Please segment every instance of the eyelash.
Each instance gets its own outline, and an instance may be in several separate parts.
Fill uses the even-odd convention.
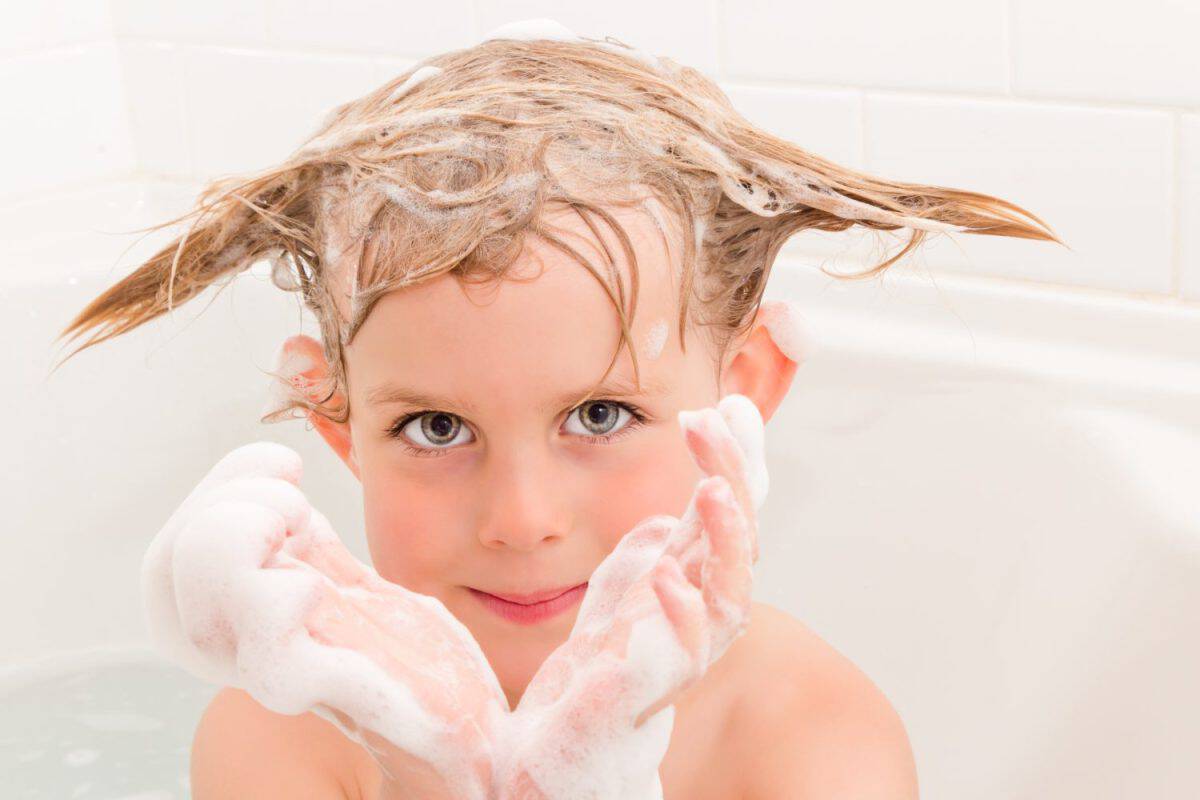
[[[572,409],[570,413],[574,413],[589,404],[598,403],[612,404],[623,408],[630,413],[632,420],[615,433],[593,436],[581,436],[586,442],[600,444],[607,444],[642,426],[647,421],[647,417],[641,409],[629,403],[617,400],[590,400]],[[400,442],[407,452],[413,455],[424,457],[440,457],[455,449],[451,447],[430,449],[413,446],[404,438],[402,432],[409,422],[429,413],[448,413],[430,409],[425,409],[404,415],[385,431],[385,435]]]

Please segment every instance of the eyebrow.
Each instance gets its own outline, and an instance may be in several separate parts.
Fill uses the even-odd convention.
[[[462,399],[453,397],[440,397],[413,389],[386,382],[373,387],[367,394],[367,402],[371,405],[403,404],[438,409],[463,409],[474,413],[478,410],[475,405]],[[644,396],[658,397],[670,392],[670,387],[661,381],[644,377],[641,382],[642,390],[638,391],[632,380],[622,377],[610,377],[592,392],[592,397],[609,397],[614,398]],[[558,396],[547,402],[546,408],[562,405],[584,396],[592,388],[588,386]]]

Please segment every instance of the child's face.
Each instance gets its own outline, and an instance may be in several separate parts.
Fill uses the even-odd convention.
[[[581,405],[571,407],[605,372],[620,336],[617,313],[596,278],[565,254],[530,236],[515,277],[544,272],[529,283],[506,281],[487,287],[464,287],[449,275],[383,296],[346,351],[350,404],[351,460],[363,486],[368,543],[376,570],[387,579],[441,600],[474,634],[513,702],[546,656],[569,636],[579,605],[535,624],[517,624],[489,609],[471,589],[504,594],[525,594],[583,583],[631,527],[652,514],[682,515],[701,473],[686,450],[675,412],[714,405],[724,393],[717,384],[711,347],[689,328],[686,356],[678,340],[678,253],[668,249],[646,211],[611,209],[629,233],[638,256],[641,280],[631,338],[638,350],[643,392],[624,395],[602,389]],[[548,218],[573,235],[560,234],[596,263],[603,263],[592,234],[575,214]],[[606,385],[633,384],[632,360],[624,347]],[[378,396],[396,389],[427,396],[426,402],[388,402]],[[618,401],[632,404],[647,420],[640,424]],[[622,253],[614,236],[600,226],[612,252]],[[628,283],[628,266],[616,255]],[[586,439],[609,435],[607,443]]]

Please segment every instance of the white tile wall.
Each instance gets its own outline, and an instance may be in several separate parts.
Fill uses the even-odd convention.
[[[1181,117],[1179,151],[1181,156],[1178,172],[1180,180],[1178,228],[1180,235],[1181,290],[1184,297],[1191,300],[1200,301],[1200,114],[1186,114]]]
[[[962,252],[944,237],[921,253],[930,266],[1043,281],[1139,292],[1169,293],[1172,289],[1172,230],[1169,198],[1173,148],[1171,115],[1157,110],[1117,110],[1036,104],[1023,101],[962,99],[868,94],[866,102],[867,171],[901,180],[986,192],[1016,203],[1047,222],[1073,250],[1052,243],[988,236],[959,236]]]
[[[224,173],[258,169],[281,160],[313,134],[328,108],[376,87],[376,65],[366,56],[312,55],[198,46],[184,50],[184,76],[189,116],[187,129],[197,175],[206,177]]]
[[[68,187],[131,171],[135,164],[128,119],[124,111],[124,99],[116,43],[110,42],[72,45],[8,56],[0,60],[0,136],[3,142],[0,187],[0,204],[7,204],[24,195]]]
[[[899,3],[892,0],[866,0],[838,3],[779,3],[768,0],[724,0],[722,46],[726,71],[733,77],[857,86],[991,92],[1005,91],[1008,83],[1008,62],[1006,50],[1006,4],[1000,0],[927,0],[917,3]]]
[[[262,0],[239,2],[235,0],[207,0],[195,3],[165,3],[158,0],[110,0],[115,34],[120,41],[146,40],[255,46],[262,46],[267,43],[267,8]]]
[[[271,46],[301,51],[332,51],[422,58],[430,54],[463,47],[473,39],[476,28],[475,11],[471,0],[441,0],[435,3],[398,3],[386,0],[343,0],[333,3],[322,0],[263,0],[268,10],[268,41]]]
[[[113,27],[108,0],[41,0],[41,2],[5,3],[0,21],[0,57],[17,52],[37,51],[66,44],[81,44],[113,39]]]
[[[121,76],[125,90],[127,112],[139,165],[146,173],[166,175],[194,173],[193,160],[188,136],[187,95],[182,47],[174,43],[131,41],[120,46]]]
[[[380,84],[428,55],[474,43],[483,32],[513,20],[546,15],[587,36],[608,36],[696,67],[715,79],[746,117],[826,158],[885,177],[991,193],[1029,208],[1061,233],[1073,250],[1042,242],[966,236],[931,240],[910,263],[997,279],[1036,282],[1051,290],[1079,287],[1200,302],[1200,177],[1200,81],[1200,3],[1154,0],[1133,7],[1058,0],[1007,0],[785,4],[743,0],[588,3],[541,0],[454,0],[433,4],[354,0],[338,4],[276,0],[223,0],[183,5],[137,0],[51,0],[11,6],[0,29],[0,120],[6,145],[0,158],[0,206],[133,174],[191,181],[263,166],[284,156],[315,127],[325,110]],[[852,232],[798,236],[788,250],[821,255],[847,251],[856,259],[880,257],[879,235]]]
[[[746,85],[723,80],[720,84],[734,106],[742,115],[770,133],[798,144],[812,153],[856,169],[863,169],[863,129],[862,92],[851,90]]]
[[[1017,57],[1013,59],[1015,92],[1030,96],[1081,97],[1106,102],[1169,105],[1200,105],[1200,47],[1196,41],[1200,26],[1200,4],[1190,0],[1144,0],[1138,3],[1100,3],[1072,1],[1014,0],[1013,38]]]

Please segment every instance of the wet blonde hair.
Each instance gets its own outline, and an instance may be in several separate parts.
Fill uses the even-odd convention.
[[[192,219],[185,232],[86,306],[58,337],[95,330],[89,340],[68,356],[139,326],[263,259],[271,259],[273,283],[300,294],[317,319],[329,369],[325,379],[262,420],[275,421],[299,406],[340,423],[350,418],[344,351],[382,295],[450,272],[464,283],[506,278],[529,234],[575,259],[594,276],[616,307],[622,333],[603,382],[626,344],[641,379],[629,332],[638,294],[637,262],[629,236],[606,207],[640,202],[632,186],[648,187],[683,225],[679,331],[681,343],[688,320],[708,333],[720,364],[727,346],[752,325],[773,261],[787,237],[805,230],[842,231],[855,225],[882,231],[911,230],[904,249],[871,269],[842,279],[877,276],[923,241],[928,232],[960,232],[1063,242],[1039,219],[1015,204],[984,194],[942,187],[887,181],[832,163],[751,124],[735,111],[725,94],[700,72],[663,57],[654,58],[614,40],[501,39],[431,57],[370,93],[336,108],[290,158],[266,171],[211,181],[189,213],[144,231]],[[543,212],[551,206],[577,214],[598,238],[601,223],[615,234],[632,272],[627,288],[601,239],[607,263],[599,268],[545,223]],[[349,280],[349,320],[334,305],[340,277]],[[333,408],[325,404],[339,391],[346,400]]]

